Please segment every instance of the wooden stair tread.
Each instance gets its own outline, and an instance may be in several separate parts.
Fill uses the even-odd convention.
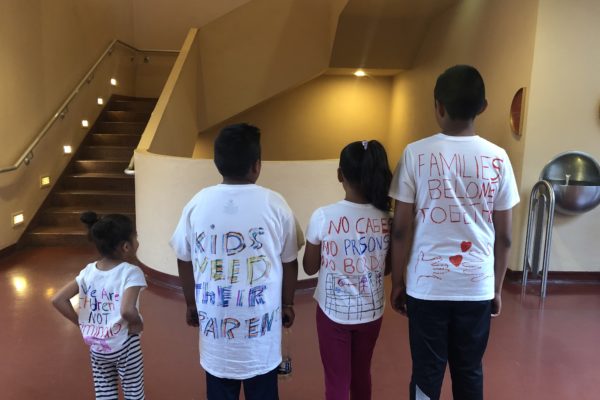
[[[158,100],[157,98],[139,97],[130,96],[124,95],[113,95],[111,101],[109,102],[123,102],[121,101],[129,102],[152,102],[156,103]]]
[[[99,155],[95,156],[87,154],[85,158],[80,158],[74,162],[81,163],[99,162],[103,162],[124,163],[122,162],[129,163],[133,155],[126,154],[118,155],[120,154],[112,155]]]
[[[120,173],[98,172],[82,172],[80,173],[75,173],[66,175],[66,177],[71,178],[100,178],[121,179],[134,180],[134,175],[128,175],[124,173]]]
[[[60,190],[55,192],[55,194],[64,195],[90,195],[111,196],[133,195],[136,193],[133,191],[117,191],[95,190],[86,190],[76,189],[74,190]]]
[[[108,206],[96,207],[92,210],[85,207],[79,206],[60,206],[48,207],[44,212],[55,213],[82,213],[86,211],[93,211],[100,215],[119,213],[134,213],[135,211],[127,207],[121,207],[113,205]]]
[[[131,151],[135,150],[135,146],[126,146],[106,145],[102,145],[93,144],[89,145],[85,145],[84,147],[85,149],[94,150],[100,150],[98,149],[107,150],[122,150],[126,148],[132,149],[131,150]],[[101,134],[99,133],[94,133],[97,134]]]
[[[38,226],[32,229],[29,233],[39,235],[53,235],[57,234],[64,235],[87,235],[87,230],[82,223],[81,227],[71,226]]]

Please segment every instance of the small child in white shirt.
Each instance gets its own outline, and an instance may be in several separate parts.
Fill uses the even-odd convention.
[[[140,291],[147,286],[143,273],[140,268],[132,264],[136,260],[136,253],[138,246],[137,236],[132,221],[126,216],[118,214],[107,215],[99,219],[95,212],[88,211],[82,214],[81,219],[89,228],[89,234],[101,255],[101,259],[86,266],[77,277],[62,288],[52,300],[53,304],[62,315],[80,328],[85,342],[89,347],[93,372],[96,398],[118,399],[118,378],[120,378],[125,400],[144,399],[143,359],[140,342],[140,335],[143,329],[143,322],[138,309]],[[79,313],[73,308],[70,299],[79,293]]]

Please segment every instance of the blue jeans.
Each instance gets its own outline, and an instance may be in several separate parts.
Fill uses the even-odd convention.
[[[433,400],[439,399],[446,366],[449,364],[452,381],[453,399],[458,400],[483,400],[483,377],[482,360],[489,337],[491,314],[491,301],[433,301],[416,299],[408,296],[407,301],[409,324],[409,335],[413,367],[410,389],[410,400],[426,398]]]
[[[207,396],[207,400],[237,400],[239,399],[242,382],[244,387],[244,393],[246,400],[278,400],[278,379],[277,368],[273,371],[244,380],[221,378],[216,377],[206,372]]]

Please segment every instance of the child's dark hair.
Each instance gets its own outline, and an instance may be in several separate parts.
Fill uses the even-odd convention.
[[[456,120],[472,120],[480,113],[484,106],[485,102],[485,87],[483,79],[477,69],[468,65],[456,65],[448,69],[438,77],[434,90],[434,98],[443,105],[451,119]]]
[[[244,123],[240,124],[230,125],[221,130],[214,143],[214,162],[220,174],[225,177],[240,179],[246,177],[252,166],[261,158],[260,139],[260,131],[257,127]]]
[[[359,141],[348,144],[341,152],[340,159],[340,168],[345,179],[350,183],[356,186],[367,200],[377,208],[384,211],[389,211],[391,207],[391,201],[388,194],[392,177],[385,149],[381,143],[375,140],[368,141]]]
[[[81,214],[80,219],[88,228],[89,237],[93,241],[101,255],[108,257],[114,256],[115,252],[120,244],[131,240],[132,236],[135,232],[133,223],[129,217],[119,214],[108,214],[101,218],[93,211],[88,211]]]

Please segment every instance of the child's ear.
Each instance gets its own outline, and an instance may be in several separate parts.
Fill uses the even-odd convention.
[[[337,172],[338,181],[341,183],[344,181],[344,178],[340,167],[339,169],[338,167]]]
[[[443,118],[446,112],[444,107],[442,103],[441,103],[437,100],[435,100],[435,110],[439,117],[442,118]]]
[[[259,177],[261,170],[261,168],[262,164],[260,159],[258,159],[254,164],[252,167],[252,173]]]
[[[133,245],[128,241],[123,241],[121,245],[121,251],[125,254],[127,254],[133,247]]]
[[[483,113],[487,108],[488,104],[487,99],[484,99],[484,101],[483,105],[478,113],[478,115]]]

